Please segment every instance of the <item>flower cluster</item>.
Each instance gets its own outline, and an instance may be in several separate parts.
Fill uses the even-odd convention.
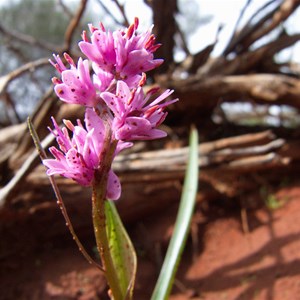
[[[155,36],[151,33],[152,28],[144,33],[137,33],[138,18],[128,28],[112,32],[106,31],[102,23],[98,29],[90,24],[89,28],[91,33],[90,39],[85,31],[82,35],[83,41],[79,42],[79,47],[87,59],[79,58],[77,65],[68,54],[64,53],[64,58],[69,68],[58,55],[54,55],[54,61],[50,61],[60,74],[60,78],[53,77],[54,89],[56,94],[63,102],[82,105],[86,107],[84,125],[78,120],[77,125],[73,125],[69,120],[64,120],[65,127],[61,129],[53,118],[54,129],[50,131],[55,135],[59,148],[53,147],[49,149],[54,158],[44,160],[48,175],[58,174],[76,181],[81,185],[88,186],[93,184],[95,171],[100,167],[101,153],[106,150],[104,140],[107,135],[111,138],[110,142],[117,144],[114,155],[118,154],[122,149],[132,146],[132,140],[147,140],[165,137],[166,133],[158,128],[164,120],[167,114],[165,108],[179,99],[165,101],[174,91],[167,90],[155,98],[158,89],[154,88],[145,93],[143,87],[146,81],[146,72],[159,66],[164,61],[160,59],[155,59],[153,54],[160,45],[155,43]],[[121,188],[119,179],[111,169],[108,174],[107,191],[107,197],[114,200],[120,198]],[[69,130],[73,135],[70,139]]]

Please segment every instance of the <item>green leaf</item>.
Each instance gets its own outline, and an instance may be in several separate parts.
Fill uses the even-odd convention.
[[[188,164],[184,182],[183,192],[181,197],[179,209],[173,233],[160,274],[153,293],[151,300],[160,300],[167,299],[171,291],[174,279],[181,257],[189,231],[190,224],[194,209],[198,185],[198,135],[196,129],[192,129],[190,136],[190,148]]]
[[[136,275],[137,263],[136,253],[133,246],[131,241],[124,227],[114,204],[113,201],[105,201],[106,226],[109,246],[111,258],[117,275],[121,291],[123,298],[127,300],[132,299],[133,289]]]

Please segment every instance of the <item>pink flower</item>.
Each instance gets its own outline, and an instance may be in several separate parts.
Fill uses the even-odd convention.
[[[66,126],[60,129],[54,118],[52,118],[54,129],[52,132],[56,137],[59,149],[52,147],[49,149],[55,159],[47,159],[43,160],[43,164],[48,168],[47,175],[52,175],[57,174],[74,180],[84,186],[90,186],[93,182],[95,170],[99,167],[100,161],[100,154],[103,150],[103,145],[105,134],[105,127],[102,120],[93,109],[87,107],[85,115],[85,129],[79,120],[77,121],[77,125],[74,126],[70,121],[66,120],[64,122]],[[111,169],[108,175],[107,194],[107,198],[114,200],[119,199],[121,192],[121,187],[120,182],[116,174]],[[130,143],[119,142],[118,146],[115,155],[123,149],[131,146]],[[67,128],[73,133],[72,139],[70,137]]]
[[[97,90],[97,91],[102,92],[108,89],[111,83],[114,79],[114,76],[110,73],[100,68],[97,64],[93,63],[92,65],[94,73],[93,76],[93,81],[94,85]]]
[[[82,52],[93,62],[97,63],[104,71],[112,73],[113,72],[116,59],[116,56],[114,46],[114,41],[113,36],[111,32],[106,32],[104,27],[101,23],[101,29],[97,29],[90,24],[89,28],[92,34],[91,37],[91,43],[89,43],[85,30],[82,35],[84,41],[79,42],[79,46]]]
[[[131,90],[124,81],[118,81],[117,84],[116,93],[105,92],[101,93],[101,97],[114,114],[112,125],[112,129],[117,140],[129,141],[130,140],[147,140],[165,137],[167,133],[157,128],[164,120],[167,114],[164,110],[165,107],[179,100],[176,99],[161,103],[164,100],[174,92],[171,90],[167,90],[157,98],[153,100],[150,99],[157,90],[158,89],[152,89],[145,95],[140,85],[137,89]]]
[[[156,98],[154,97],[158,89],[153,89],[144,94],[142,87],[146,81],[146,76],[144,72],[154,69],[162,63],[163,59],[155,59],[153,54],[158,48],[151,28],[145,33],[137,33],[138,21],[137,17],[133,24],[125,29],[112,32],[106,31],[102,23],[98,29],[90,25],[91,36],[90,41],[83,31],[83,41],[79,43],[80,50],[87,56],[87,60],[79,58],[77,66],[71,57],[65,53],[64,58],[71,67],[67,67],[58,55],[54,56],[54,61],[49,60],[61,75],[61,79],[55,77],[52,80],[55,85],[54,89],[58,97],[67,103],[78,104],[86,106],[85,121],[84,127],[78,119],[76,126],[66,119],[64,122],[66,126],[61,129],[53,117],[54,130],[49,129],[55,136],[59,147],[50,147],[50,151],[55,158],[43,160],[44,165],[48,168],[47,175],[57,174],[74,180],[85,187],[96,184],[95,176],[97,171],[101,172],[106,163],[99,160],[107,150],[103,147],[111,147],[117,144],[114,156],[118,154],[122,149],[132,146],[131,140],[147,140],[165,137],[167,133],[158,128],[166,117],[165,108],[179,99],[164,101],[174,92],[168,89]],[[107,192],[107,198],[114,200],[120,198],[121,188],[120,181],[114,172],[110,169],[108,173]],[[111,135],[111,144],[104,140]],[[72,131],[72,137],[68,134]]]
[[[102,24],[100,24],[100,29],[94,27],[90,24],[91,37],[91,41],[90,43],[84,31],[83,36],[83,41],[78,44],[81,50],[90,60],[99,65],[100,68],[113,74],[117,80],[121,79],[131,86],[131,81],[138,82],[142,73],[153,69],[160,65],[163,61],[162,59],[154,59],[153,54],[161,44],[155,44],[155,38],[153,34],[151,34],[152,28],[145,33],[139,34],[135,33],[138,27],[138,20],[136,17],[134,23],[125,30],[121,30],[113,32],[107,32]]]
[[[54,57],[56,62],[50,61],[53,66],[61,73],[61,80],[57,78],[53,78],[53,82],[55,85],[54,89],[58,97],[63,101],[70,103],[83,105],[93,107],[91,106],[96,106],[99,100],[96,93],[96,89],[90,77],[89,64],[88,60],[82,60],[82,58],[79,58],[77,66],[75,64],[73,60],[69,55],[65,53],[65,59],[70,63],[70,69],[67,69],[61,60],[58,55]],[[101,91],[105,91],[104,87]]]

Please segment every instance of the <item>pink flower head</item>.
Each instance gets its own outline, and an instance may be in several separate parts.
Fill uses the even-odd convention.
[[[160,65],[163,61],[162,59],[154,59],[153,53],[155,52],[160,45],[155,43],[155,38],[153,34],[151,34],[152,28],[145,33],[139,34],[136,31],[138,27],[138,20],[136,17],[134,23],[124,30],[119,30],[112,33],[106,31],[103,25],[101,23],[99,29],[90,25],[91,37],[91,41],[90,43],[84,31],[83,36],[83,41],[78,44],[81,50],[90,60],[99,65],[100,68],[113,74],[117,80],[121,79],[131,86],[131,81],[137,82],[140,78],[142,73],[153,69]]]
[[[54,159],[47,159],[43,160],[43,164],[48,168],[47,175],[52,175],[57,174],[74,180],[84,186],[90,186],[93,182],[95,170],[99,167],[100,162],[99,160],[100,154],[103,150],[103,145],[105,134],[105,127],[102,120],[93,109],[87,107],[85,115],[85,129],[79,120],[77,121],[77,125],[74,126],[70,121],[66,120],[64,122],[66,126],[60,129],[54,118],[52,118],[54,129],[52,132],[56,137],[59,148],[54,147],[50,147],[50,151],[54,157]],[[107,194],[107,198],[114,200],[119,199],[121,192],[121,187],[120,182],[116,174],[111,169],[108,175]],[[123,149],[130,146],[130,143],[119,143],[115,154],[116,154]],[[70,137],[67,128],[73,133],[72,139]]]
[[[54,57],[56,62],[50,61],[53,66],[61,73],[61,80],[57,78],[53,78],[53,82],[55,85],[54,89],[58,97],[63,101],[74,104],[78,104],[92,107],[96,105],[99,100],[96,93],[96,89],[90,77],[89,64],[88,60],[82,60],[82,58],[79,58],[77,66],[75,64],[72,58],[67,54],[65,54],[65,59],[70,63],[70,69],[67,69],[58,55]]]
[[[157,128],[164,120],[167,114],[164,110],[165,107],[179,100],[176,99],[161,103],[164,100],[174,92],[171,90],[167,90],[154,100],[149,100],[158,89],[152,89],[145,95],[141,86],[136,89],[131,90],[124,81],[118,81],[117,84],[116,93],[105,92],[101,93],[101,97],[114,114],[114,117],[112,127],[116,139],[125,141],[134,140],[147,140],[165,137],[167,133]]]
[[[162,63],[163,59],[154,59],[154,53],[159,47],[152,32],[152,26],[146,33],[137,33],[139,19],[135,18],[135,22],[125,29],[112,32],[106,31],[102,23],[98,29],[90,24],[91,38],[88,38],[85,31],[82,36],[84,40],[79,43],[80,50],[87,56],[88,60],[79,59],[77,65],[68,54],[64,54],[64,58],[70,66],[68,68],[58,55],[54,55],[54,61],[49,60],[61,75],[61,79],[55,77],[52,80],[55,85],[55,92],[62,101],[86,106],[84,127],[79,120],[75,126],[69,120],[64,121],[66,127],[60,128],[53,117],[54,129],[50,131],[55,135],[59,147],[50,147],[50,151],[55,158],[43,160],[48,175],[58,174],[74,180],[84,186],[96,185],[95,174],[96,170],[100,172],[107,167],[100,159],[107,150],[103,147],[115,147],[114,156],[118,154],[122,149],[132,146],[131,140],[148,140],[165,137],[167,133],[158,128],[166,117],[165,108],[179,99],[164,101],[174,92],[168,89],[155,99],[155,94],[159,89],[153,89],[144,94],[142,87],[146,81],[146,76],[144,72],[154,69]],[[120,198],[121,188],[120,181],[114,172],[110,169],[108,173],[108,180],[106,190],[107,198],[114,200]],[[111,136],[111,143],[107,143],[107,136]],[[69,132],[73,132],[70,138]]]

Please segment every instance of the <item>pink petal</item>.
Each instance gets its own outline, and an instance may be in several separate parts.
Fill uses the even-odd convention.
[[[85,142],[82,154],[83,156],[83,158],[88,168],[92,169],[96,169],[98,167],[99,163],[99,151],[98,153],[95,149],[92,134],[93,136],[94,129],[92,129],[92,130],[88,132]]]
[[[78,43],[79,47],[84,54],[92,61],[97,63],[101,65],[104,63],[104,60],[101,54],[95,46],[96,45],[90,44],[92,43],[84,42],[83,41]]]
[[[76,145],[76,151],[80,153],[84,152],[83,151],[84,146],[87,134],[86,130],[78,126],[75,126],[73,134],[73,138],[72,140]]]
[[[137,117],[129,117],[125,119],[125,124],[119,128],[116,132],[116,138],[125,141],[132,140],[134,135],[134,137],[140,136],[139,135],[144,137],[148,131],[149,132],[151,130],[151,126],[150,122],[146,119],[141,118]]]
[[[106,197],[111,200],[117,200],[120,198],[121,192],[121,186],[120,181],[116,174],[111,170],[110,169],[108,176],[107,188],[107,192]]]
[[[105,101],[106,105],[110,108],[116,117],[121,118],[122,116],[125,112],[125,105],[128,101],[131,95],[130,92],[129,88],[126,83],[122,81],[118,81],[117,83],[116,94],[115,94],[108,92],[104,92],[100,94],[101,98]]]
[[[103,142],[105,135],[105,127],[102,120],[93,109],[89,108],[86,109],[85,118],[85,125],[88,131],[91,131],[93,128],[93,133],[92,137],[94,149],[95,149],[96,153],[100,154],[101,151],[103,146]]]
[[[119,141],[117,145],[116,152],[115,150],[115,155],[116,155],[122,151],[123,150],[127,148],[129,148],[133,146],[133,143],[131,142],[127,142]]]
[[[47,171],[47,175],[61,174],[65,169],[65,165],[60,161],[58,161],[54,159],[45,159],[44,158],[43,163],[48,169]]]

